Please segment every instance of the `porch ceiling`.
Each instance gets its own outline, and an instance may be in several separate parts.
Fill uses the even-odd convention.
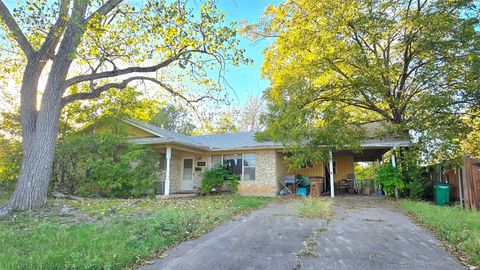
[[[351,151],[340,151],[335,153],[342,154],[352,154],[354,158],[354,162],[371,162],[379,160],[377,159],[382,159],[382,156],[387,152],[391,150],[391,148],[371,148],[367,149],[363,149],[363,151],[359,153],[354,153]]]

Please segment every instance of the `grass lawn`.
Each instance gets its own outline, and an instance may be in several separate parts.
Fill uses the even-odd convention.
[[[268,198],[254,197],[245,197],[233,195],[164,200],[148,199],[115,200],[107,199],[90,199],[83,201],[61,200],[51,200],[45,208],[35,211],[13,214],[0,219],[0,269],[118,269],[131,268],[159,255],[169,247],[188,239],[194,238],[211,230],[215,225],[224,222],[245,211],[261,206],[269,200]]]
[[[437,237],[448,242],[450,246],[460,251],[466,258],[464,258],[467,263],[474,266],[480,266],[480,212],[475,212],[466,210],[462,210],[456,207],[442,207],[423,202],[417,202],[405,200],[400,203],[400,206],[415,217],[415,219],[434,232]]]

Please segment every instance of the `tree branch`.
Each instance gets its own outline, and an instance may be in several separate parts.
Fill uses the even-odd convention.
[[[42,45],[40,51],[46,54],[47,58],[53,59],[55,51],[55,49],[58,44],[63,32],[64,31],[68,21],[67,17],[70,15],[68,13],[70,5],[71,0],[61,0],[59,8],[59,14],[57,20],[48,33],[43,44]]]
[[[0,0],[0,17],[6,24],[15,39],[27,57],[27,60],[31,58],[35,52],[33,48],[15,20],[10,12],[6,6],[3,2],[3,0]]]
[[[154,72],[162,68],[166,67],[172,63],[176,61],[183,55],[189,53],[196,52],[210,54],[206,51],[202,50],[189,50],[180,53],[156,65],[144,67],[131,67],[123,69],[116,69],[109,71],[97,73],[93,73],[85,75],[80,75],[66,80],[64,88],[67,88],[72,85],[83,82],[88,81],[93,81],[95,80],[119,76],[134,73],[145,73]]]
[[[72,102],[82,100],[93,99],[99,97],[102,93],[111,89],[121,89],[126,88],[129,83],[136,80],[149,81],[157,84],[169,92],[173,95],[179,97],[184,100],[190,105],[193,103],[198,102],[206,98],[214,98],[210,96],[203,96],[196,99],[190,99],[176,91],[170,86],[154,78],[143,76],[135,76],[126,79],[121,82],[117,83],[108,83],[102,86],[95,88],[90,92],[77,93],[63,97],[62,100],[62,107]]]
[[[122,0],[109,0],[99,8],[84,20],[85,25],[87,23],[93,18],[98,15],[103,16],[105,16],[122,2],[124,1]]]

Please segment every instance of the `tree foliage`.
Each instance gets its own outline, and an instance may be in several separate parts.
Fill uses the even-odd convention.
[[[371,162],[369,163],[355,163],[354,165],[355,179],[360,180],[371,180],[375,178],[376,176],[376,164]]]
[[[401,177],[401,174],[398,168],[393,166],[389,163],[385,163],[380,166],[378,173],[378,182],[382,187],[382,188],[388,196],[393,196],[396,190],[401,191],[405,188],[405,184]]]
[[[0,187],[5,187],[6,189],[11,190],[16,182],[17,177],[20,170],[22,157],[21,152],[21,145],[19,141],[5,138],[4,136],[0,135]]]
[[[168,105],[159,109],[150,116],[149,122],[154,125],[173,131],[181,133],[186,135],[190,135],[196,127],[192,120],[191,112],[186,109],[188,108]]]
[[[475,1],[447,1],[443,0],[403,1],[339,1],[289,0],[277,6],[269,6],[259,24],[246,26],[245,31],[251,38],[273,37],[275,41],[265,52],[265,60],[262,71],[264,76],[271,81],[271,88],[267,90],[270,113],[267,119],[269,134],[275,139],[292,146],[294,152],[304,153],[309,151],[295,145],[303,141],[318,141],[310,149],[321,144],[331,146],[354,146],[359,137],[354,134],[360,123],[381,122],[388,132],[409,136],[419,142],[432,158],[437,158],[458,153],[459,139],[464,137],[469,128],[459,120],[467,107],[478,105],[479,91],[480,57],[478,53],[480,46],[478,11]],[[317,132],[325,133],[318,140]]]
[[[252,96],[247,99],[244,105],[240,107],[240,117],[238,123],[239,127],[239,131],[248,132],[254,132],[261,131],[265,128],[264,124],[261,119],[263,115],[267,110],[266,103],[264,98],[260,96]]]

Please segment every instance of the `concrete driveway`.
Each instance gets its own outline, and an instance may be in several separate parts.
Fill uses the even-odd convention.
[[[453,258],[451,254],[441,248],[438,241],[429,233],[415,225],[407,216],[392,209],[381,199],[370,197],[336,197],[335,202],[335,215],[330,222],[320,219],[303,219],[299,217],[293,202],[283,203],[273,203],[246,216],[219,226],[209,233],[198,239],[185,242],[167,252],[165,258],[157,260],[152,265],[146,265],[143,269],[203,269],[207,270],[222,269],[438,269],[466,269]]]

